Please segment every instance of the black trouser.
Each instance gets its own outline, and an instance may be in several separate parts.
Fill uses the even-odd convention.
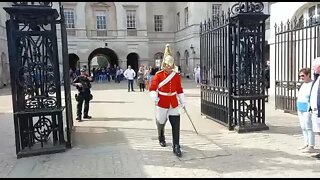
[[[90,93],[90,92],[88,93],[80,93],[78,94],[77,113],[77,117],[81,117],[82,113],[82,109],[83,103],[84,101],[84,108],[83,112],[84,116],[88,116],[89,109]]]
[[[172,127],[172,134],[173,146],[176,145],[180,145],[180,115],[175,116],[169,115],[169,120]],[[161,142],[165,141],[164,130],[166,122],[164,124],[160,124],[157,120],[156,122],[158,131],[158,136],[159,142]]]
[[[131,87],[131,91],[135,91],[133,89],[133,81],[135,80],[129,80],[128,78],[128,91],[130,91],[130,87]]]
[[[145,84],[144,83],[140,83],[139,86],[140,87],[140,91],[144,91],[145,88]]]
[[[120,79],[119,75],[117,75],[115,81],[117,83],[121,82],[120,81]]]
[[[179,145],[180,135],[180,115],[176,116],[169,115],[169,120],[172,127],[172,133],[173,145]]]

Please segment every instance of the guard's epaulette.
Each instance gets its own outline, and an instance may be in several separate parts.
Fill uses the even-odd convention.
[[[157,74],[164,71],[165,70],[159,70],[161,71],[157,71],[156,74]]]

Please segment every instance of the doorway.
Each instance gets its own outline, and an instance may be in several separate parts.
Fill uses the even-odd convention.
[[[130,64],[131,66],[131,67],[137,74],[137,72],[139,69],[139,63],[138,65],[139,58],[138,54],[134,53],[130,53],[129,55],[128,53],[127,60],[127,68]]]

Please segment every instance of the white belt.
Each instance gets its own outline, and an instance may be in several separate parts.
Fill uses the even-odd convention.
[[[159,91],[158,93],[161,95],[168,96],[172,96],[177,94],[177,92],[167,93]]]

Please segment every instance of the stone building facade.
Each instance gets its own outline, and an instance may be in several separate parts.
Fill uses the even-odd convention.
[[[192,76],[194,67],[200,63],[200,43],[199,39],[200,23],[207,19],[227,11],[233,4],[233,2],[62,2],[64,7],[68,36],[68,48],[70,67],[78,68],[84,65],[91,65],[97,64],[94,59],[98,56],[104,56],[110,65],[118,65],[124,69],[130,64],[136,68],[141,65],[150,66],[155,66],[162,58],[164,52],[165,44],[170,43],[172,48],[176,62],[181,68],[183,76]],[[2,7],[12,5],[8,2],[1,2],[0,21],[0,52],[1,56],[0,71],[0,87],[9,82],[8,54],[5,30],[5,21],[8,17]],[[265,3],[265,13],[269,13],[268,3]],[[54,2],[53,7],[59,10],[59,6],[58,2]],[[62,62],[60,62],[60,69],[62,72]],[[61,39],[58,39],[58,44],[61,45]],[[59,49],[60,60],[61,58],[61,49]]]

